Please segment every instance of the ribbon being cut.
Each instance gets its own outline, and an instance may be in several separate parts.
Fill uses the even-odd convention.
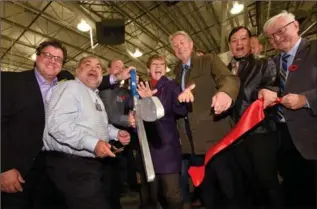
[[[264,119],[265,116],[263,106],[263,99],[258,99],[249,106],[244,113],[241,118],[232,130],[223,138],[215,145],[210,148],[207,152],[205,156],[204,166],[191,166],[188,172],[191,177],[193,183],[196,188],[203,182],[205,174],[205,167],[208,163],[215,155],[223,150],[234,142]],[[274,103],[274,105],[280,102],[279,100]]]

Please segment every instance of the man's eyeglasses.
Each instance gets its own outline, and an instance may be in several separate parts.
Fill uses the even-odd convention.
[[[51,54],[48,52],[41,52],[41,53],[45,59],[47,59],[51,60],[53,58],[55,62],[59,63],[60,64],[64,63],[63,62],[63,58],[58,56],[55,56]]]
[[[286,31],[286,27],[295,22],[293,21],[289,23],[280,28],[274,33],[266,37],[268,39],[266,40],[272,41],[275,36],[277,35],[281,35]]]

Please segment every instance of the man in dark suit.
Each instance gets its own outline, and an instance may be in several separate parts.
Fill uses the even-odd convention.
[[[135,122],[134,117],[132,113],[126,114],[125,101],[128,96],[129,98],[129,89],[121,87],[119,83],[111,87],[111,88],[100,91],[100,97],[104,104],[109,119],[109,123],[120,129],[128,130],[130,127],[135,126]],[[112,165],[112,180],[110,181],[111,187],[110,185],[111,191],[110,190],[111,198],[110,203],[112,209],[121,209],[120,197],[120,193],[123,188],[123,181],[125,184],[125,177],[128,177],[127,172],[130,172],[126,169],[133,167],[133,163],[130,158],[133,157],[132,151],[129,144],[122,153],[118,153],[115,158],[109,160]],[[121,73],[124,69],[124,65],[123,61],[119,60],[111,60],[108,65],[108,75],[116,75]],[[122,146],[118,142],[113,146]],[[135,172],[135,168],[133,171]]]
[[[280,148],[279,152],[280,164],[280,173],[283,179],[283,186],[285,193],[285,203],[287,207],[294,207],[305,208],[308,206],[316,206],[316,188],[314,188],[314,177],[317,182],[317,142],[316,138],[317,126],[317,61],[316,57],[317,51],[316,41],[309,42],[299,36],[299,24],[295,19],[293,14],[284,11],[268,20],[264,26],[264,31],[271,45],[281,53],[274,58],[280,70],[279,71],[278,78],[280,82],[280,89],[279,96],[282,97],[281,101],[281,105],[276,107],[277,113],[278,127],[280,134]],[[267,90],[263,90],[259,96],[264,98],[267,105],[274,101],[277,95]]]
[[[210,147],[214,145],[230,131],[231,126],[229,117],[215,119],[210,113],[213,107],[214,113],[218,115],[226,111],[232,104],[238,94],[240,83],[238,77],[232,74],[218,56],[213,53],[197,57],[193,52],[193,42],[189,35],[183,31],[179,31],[170,36],[170,41],[176,57],[180,60],[173,71],[176,75],[176,80],[181,86],[183,91],[188,85],[195,82],[194,96],[195,94],[195,101],[191,103],[192,110],[184,120],[179,120],[179,129],[183,152],[185,154],[204,155]],[[207,177],[201,186],[203,199],[208,209],[213,204],[209,202],[212,198],[210,192],[216,193],[214,191],[210,191],[211,187],[210,182]],[[190,208],[189,204],[185,204],[185,208]],[[209,167],[213,167],[210,163]],[[184,92],[180,95],[185,95]],[[183,98],[184,101],[188,100]]]
[[[64,78],[72,78],[72,75],[66,71],[61,71],[62,67],[66,60],[67,56],[67,50],[57,41],[47,41],[40,44],[36,51],[37,56],[34,69],[18,73],[1,73],[2,80],[1,85],[1,92],[2,96],[1,105],[1,174],[0,178],[1,188],[1,208],[12,208],[17,209],[34,207],[43,208],[53,203],[52,191],[45,170],[45,152],[41,151],[43,147],[43,141],[42,141],[45,123],[45,108],[47,100],[50,96],[52,87],[57,84],[58,80],[64,80]],[[126,71],[120,75],[121,76],[104,78],[102,84],[98,87],[102,89],[109,87],[112,82],[113,83],[128,75]]]

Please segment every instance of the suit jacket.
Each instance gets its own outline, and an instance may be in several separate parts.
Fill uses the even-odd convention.
[[[277,71],[276,65],[272,59],[269,59],[256,57],[252,54],[251,54],[239,60],[239,69],[237,75],[240,79],[241,84],[240,87],[240,91],[233,108],[231,109],[233,118],[235,122],[238,122],[245,111],[254,101],[258,99],[258,94],[259,90],[265,88],[275,92],[279,92],[279,81],[276,79]],[[274,118],[275,114],[275,107],[271,107],[265,109],[265,119],[250,131],[249,130],[248,134],[259,133],[264,133],[276,130]],[[232,72],[232,65],[231,62],[228,67]]]
[[[103,102],[107,112],[109,120],[109,123],[114,125],[120,128],[122,127],[124,128],[128,128],[129,126],[128,115],[125,110],[126,109],[125,100],[129,97],[129,93],[128,89],[124,88],[120,88],[120,87],[116,85],[112,88],[110,88],[102,91],[101,90],[99,95]]]
[[[186,73],[185,80],[186,86],[194,82],[196,86],[194,90],[194,94],[195,100],[192,105],[192,111],[188,115],[190,128],[193,140],[193,149],[196,154],[205,154],[208,149],[222,138],[229,132],[232,126],[230,117],[215,117],[210,114],[212,98],[212,96],[218,92],[225,92],[235,101],[239,91],[240,82],[238,77],[232,74],[229,70],[216,54],[213,53],[198,57],[192,54],[190,70]],[[191,147],[190,140],[186,132],[186,124],[183,119],[178,120],[179,130],[182,142],[182,148],[184,153],[191,153]],[[182,64],[180,61],[175,67],[174,71],[176,75],[176,81],[181,84]]]
[[[316,135],[317,131],[317,61],[316,57],[317,51],[317,41],[308,42],[306,39],[302,39],[295,56],[292,64],[297,66],[299,68],[294,71],[289,71],[283,94],[285,95],[289,93],[300,94],[305,95],[311,108],[303,108],[295,110],[284,108],[284,116],[293,141],[296,147],[303,157],[307,159],[317,159],[317,139]],[[274,58],[278,67],[280,66],[280,54]]]
[[[6,72],[1,72],[1,97],[2,95],[1,104],[1,173],[14,168],[18,170],[24,178],[33,166],[33,162],[43,147],[43,135],[45,123],[45,114],[42,96],[39,85],[36,78],[34,70],[31,70],[18,73]],[[62,71],[58,78],[58,79],[63,80],[66,78],[74,78],[68,71]],[[101,87],[105,88],[110,86],[109,78],[104,78]]]

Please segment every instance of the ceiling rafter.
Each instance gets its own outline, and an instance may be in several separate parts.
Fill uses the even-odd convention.
[[[179,7],[178,5],[175,5],[175,7],[177,11],[187,23],[189,27],[190,27],[192,31],[196,31],[194,27],[191,23],[187,17]],[[197,34],[197,36],[201,42],[201,43],[203,46],[204,47],[200,46],[200,47],[205,48],[203,49],[208,50],[208,48],[209,48],[207,44],[206,45],[202,37],[201,38],[201,34],[203,37],[203,34],[201,33],[199,34]],[[196,48],[198,48],[197,46]]]
[[[54,18],[47,14],[43,13],[42,12],[41,17],[48,21],[52,22],[62,27],[75,33],[78,35],[87,39],[90,40],[90,36],[86,33],[79,32],[78,30],[74,28],[69,24],[67,22],[61,21],[56,18]],[[29,10],[28,11],[33,13],[36,14],[40,11],[36,9],[19,2],[17,2],[13,3],[24,8],[25,9]],[[125,56],[126,55],[119,50],[113,47],[109,46],[107,47],[117,53]]]
[[[216,48],[217,53],[218,51],[218,46],[215,39],[210,31],[209,33],[208,30],[209,32],[208,26],[204,18],[202,16],[200,11],[199,13],[199,9],[194,1],[193,0],[190,4],[194,11],[196,11],[195,13],[196,15],[194,15],[192,16],[195,17],[195,21],[199,24],[200,27],[207,36],[206,38],[211,48]],[[210,51],[210,48],[208,48],[208,51]],[[197,15],[198,16],[198,20],[196,16]],[[188,5],[189,8],[189,3]],[[207,34],[206,32],[207,31]]]
[[[52,2],[51,1],[46,4],[46,5],[37,15],[28,25],[29,26],[25,27],[23,31],[19,36],[12,44],[7,50],[1,57],[0,59],[4,59],[3,58],[6,54],[6,53],[10,51],[11,49],[15,44],[27,31],[33,24],[41,15],[46,9],[47,8],[49,7]]]
[[[62,40],[58,40],[64,45],[73,48],[80,51],[84,52],[88,54],[91,54],[101,59],[108,61],[110,61],[110,60],[95,53],[83,50],[83,49],[78,46],[76,46],[72,44],[66,42]],[[54,37],[44,34],[42,34],[39,32],[30,28],[27,30],[33,33],[44,37],[50,39],[54,39]],[[14,24],[19,27],[25,29],[26,29],[26,26],[20,25],[22,24],[14,23],[12,21],[5,18],[2,18],[2,20],[9,23],[10,24]]]

